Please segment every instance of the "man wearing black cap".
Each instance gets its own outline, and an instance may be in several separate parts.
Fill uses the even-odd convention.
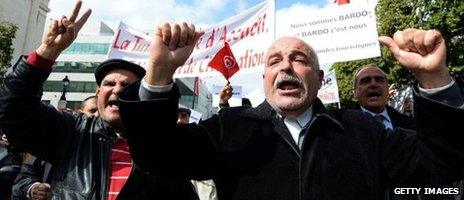
[[[189,122],[190,117],[191,113],[191,110],[187,108],[183,107],[179,107],[178,112],[178,119],[177,123],[180,124],[188,124]]]
[[[96,93],[100,117],[58,111],[53,107],[44,105],[40,100],[42,95],[42,86],[51,71],[51,67],[59,54],[73,42],[77,34],[90,15],[91,11],[87,11],[76,21],[82,2],[78,0],[70,17],[63,17],[59,20],[52,20],[49,27],[44,34],[42,43],[38,49],[26,57],[22,57],[6,74],[4,84],[0,89],[0,124],[8,134],[12,146],[19,151],[30,152],[35,156],[52,164],[54,168],[51,178],[51,193],[38,194],[46,198],[62,199],[198,199],[188,180],[170,177],[145,171],[132,162],[121,121],[121,116],[116,98],[123,91],[125,86],[141,79],[145,74],[145,70],[138,65],[119,59],[105,61],[98,66],[95,72],[95,77],[99,87]]]
[[[137,81],[141,79],[145,74],[145,70],[140,66],[130,62],[124,60],[118,59],[112,59],[106,61],[102,63],[96,68],[95,72],[95,76],[98,87],[96,94],[97,98],[97,104],[98,110],[102,118],[109,122],[113,125],[115,129],[119,129],[122,127],[119,127],[121,123],[120,118],[119,111],[117,103],[117,94],[121,92],[124,87],[129,84]],[[117,130],[117,132],[122,132],[121,130]]]

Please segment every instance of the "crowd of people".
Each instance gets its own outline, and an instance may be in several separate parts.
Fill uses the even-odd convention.
[[[79,112],[60,111],[41,102],[42,86],[50,73],[55,60],[73,41],[92,13],[88,10],[78,18],[82,2],[77,1],[70,15],[51,21],[38,48],[18,61],[6,74],[4,83],[0,88],[0,126],[9,142],[1,142],[0,194],[15,199],[188,199],[274,199],[278,200],[315,199],[396,199],[395,188],[445,187],[464,178],[464,137],[459,123],[464,119],[464,93],[462,84],[449,74],[446,64],[446,45],[439,31],[433,30],[408,29],[396,32],[394,37],[382,36],[378,40],[389,49],[401,65],[413,72],[418,82],[414,86],[414,118],[402,114],[386,105],[389,97],[389,84],[385,72],[373,65],[360,66],[354,75],[353,91],[359,104],[355,109],[327,110],[317,96],[324,74],[312,45],[296,37],[283,37],[276,40],[267,50],[263,75],[264,102],[254,107],[243,102],[243,106],[230,107],[227,102],[233,92],[228,83],[221,92],[221,110],[210,118],[203,120],[198,124],[188,122],[190,110],[179,107],[180,90],[173,81],[174,71],[185,62],[192,52],[198,39],[204,32],[198,30],[190,23],[166,23],[157,27],[150,46],[149,61],[145,69],[138,65],[121,59],[110,59],[100,64],[94,72],[98,87],[95,96],[85,100]],[[3,156],[7,145],[7,155],[12,155],[4,165]],[[25,158],[14,155],[20,152],[32,155]],[[198,193],[203,185],[207,194]],[[14,191],[7,194],[2,191]]]

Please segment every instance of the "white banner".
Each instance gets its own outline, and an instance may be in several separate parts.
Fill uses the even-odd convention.
[[[184,66],[178,68],[174,74],[174,78],[203,76],[208,75],[221,76],[218,72],[207,66],[209,62],[219,49],[223,47],[224,42],[228,41],[241,70],[232,78],[239,77],[243,73],[248,73],[257,71],[261,72],[264,66],[264,56],[266,50],[274,40],[275,4],[274,0],[268,0],[252,8],[222,22],[205,30],[205,34],[199,39],[193,52],[187,61]],[[121,58],[127,60],[132,61],[145,67],[149,54],[149,45],[152,38],[144,33],[137,31],[125,24],[121,22],[117,30],[108,54],[108,58]]]
[[[140,65],[144,67],[149,57],[150,42],[152,38],[147,34],[134,29],[121,21],[115,33],[115,36],[110,46],[108,54],[108,59],[115,58],[123,59],[129,61],[133,62]]]
[[[232,85],[233,90],[232,92],[232,96],[228,101],[229,105],[232,106],[241,106],[242,102],[242,86]],[[220,98],[220,94],[221,90],[224,86],[220,85],[215,85],[213,86],[212,97],[212,106],[215,107],[219,107]]]
[[[279,23],[279,35],[287,35],[300,37],[313,47],[317,53],[320,64],[362,59],[380,56],[380,50],[376,25],[375,7],[370,4],[360,2],[355,4],[351,3],[338,6],[339,5],[329,6],[318,9],[311,9],[310,12],[290,12],[285,15],[280,17],[285,18],[285,22]]]
[[[266,49],[274,42],[275,3],[274,0],[268,0],[254,7],[205,30],[205,34],[200,38],[193,53],[184,66],[180,67],[175,73],[175,77],[185,77],[211,75],[218,76],[222,76],[215,70],[207,66],[209,62],[219,49],[223,47],[224,42],[228,42],[239,65],[240,71],[234,75],[231,81],[232,83],[235,77],[239,77],[244,73],[258,71],[262,72],[264,65],[265,57],[264,59]]]

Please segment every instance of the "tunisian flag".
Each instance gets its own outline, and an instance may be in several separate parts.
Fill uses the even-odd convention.
[[[224,47],[219,50],[208,64],[208,66],[209,66],[218,71],[222,73],[227,80],[236,73],[239,69],[239,67],[233,54],[228,43],[226,42],[225,41],[224,46]]]
[[[334,3],[338,3],[338,5],[347,4],[351,3],[350,2],[350,0],[335,0]]]

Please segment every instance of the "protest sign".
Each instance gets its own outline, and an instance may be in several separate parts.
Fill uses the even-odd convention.
[[[228,102],[230,106],[241,106],[241,99],[243,95],[242,92],[242,86],[232,85],[233,90],[232,92],[232,96],[229,100]],[[212,94],[213,92],[212,106],[215,107],[219,107],[220,96],[220,92],[223,86],[224,85],[214,85],[213,87]]]
[[[310,12],[288,12],[279,17],[284,18],[285,22],[279,23],[278,36],[285,35],[295,36],[301,38],[313,47],[317,54],[321,64],[362,59],[380,56],[380,50],[376,23],[375,8],[371,4],[367,3],[350,3],[342,5],[328,6],[318,9],[311,9]]]
[[[190,117],[189,119],[189,123],[196,123],[198,124],[200,122],[202,115],[203,114],[194,110],[190,109],[191,111]]]
[[[328,66],[321,66],[321,68],[324,72],[324,78],[322,82],[322,86],[318,92],[318,98],[324,103],[322,104],[336,103],[340,101],[339,99],[339,95],[337,81],[335,72],[332,70],[330,70],[330,65]]]

